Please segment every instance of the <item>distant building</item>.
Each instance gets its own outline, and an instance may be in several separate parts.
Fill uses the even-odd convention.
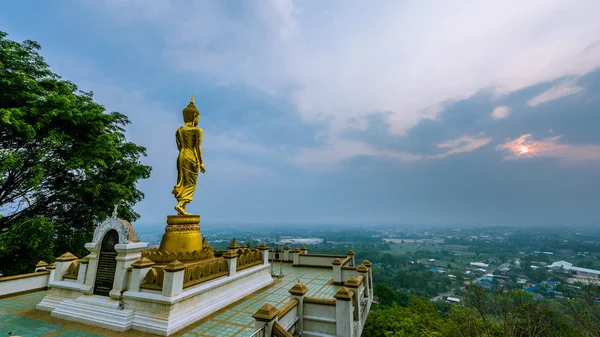
[[[573,266],[573,264],[566,261],[558,261],[551,264],[548,268],[552,270],[568,272],[574,275],[574,278],[569,279],[570,283],[578,282],[587,283],[600,283],[600,270],[597,270]]]
[[[470,262],[470,266],[474,266],[478,267],[487,268],[489,267],[489,264],[487,264],[480,262]]]
[[[480,280],[478,283],[478,285],[486,289],[488,289],[492,287],[491,282],[490,282],[487,280]]]
[[[455,303],[460,304],[461,302],[461,300],[457,298],[453,297],[447,297],[446,301],[451,303]]]
[[[533,292],[541,288],[540,287],[539,285],[536,285],[523,289],[529,292]]]

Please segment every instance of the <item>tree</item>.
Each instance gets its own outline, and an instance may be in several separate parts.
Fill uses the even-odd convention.
[[[32,272],[36,263],[41,260],[51,263],[53,259],[52,252],[54,244],[54,228],[53,224],[43,217],[33,217],[25,220],[21,222],[13,223],[9,229],[0,235],[0,273],[6,275],[27,273]]]
[[[390,287],[384,284],[374,284],[374,296],[377,296],[379,299],[379,303],[384,306],[390,306],[394,303],[396,303],[398,299],[398,295],[396,291]]]
[[[49,67],[38,53],[40,45],[33,41],[15,42],[7,39],[7,34],[0,31],[0,213],[5,214],[0,220],[0,233],[4,235],[8,228],[19,223],[26,225],[28,219],[42,216],[54,224],[54,235],[56,239],[55,254],[61,254],[68,250],[74,253],[85,254],[84,243],[90,240],[94,226],[109,215],[114,204],[124,200],[119,210],[119,216],[130,221],[138,219],[139,215],[133,211],[132,206],[143,198],[144,194],[135,187],[138,181],[149,177],[151,168],[140,163],[140,157],[145,155],[145,148],[127,141],[123,129],[130,122],[126,116],[118,112],[106,113],[105,107],[93,101],[93,93],[79,91],[76,85],[51,72]]]

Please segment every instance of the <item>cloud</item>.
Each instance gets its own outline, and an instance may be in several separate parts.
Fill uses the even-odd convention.
[[[499,145],[495,148],[499,151],[507,152],[503,159],[508,160],[525,159],[535,157],[545,157],[554,158],[569,162],[600,161],[600,145],[570,145],[558,143],[563,136],[557,136],[541,139],[543,140],[532,140],[532,134],[526,134],[515,139]]]
[[[506,117],[510,114],[510,108],[506,106],[498,106],[500,107],[496,107],[491,114],[491,116],[495,119],[502,119]]]
[[[384,150],[377,149],[362,141],[341,139],[330,139],[326,144],[320,147],[298,149],[291,155],[287,155],[287,160],[292,163],[301,167],[314,170],[337,168],[341,162],[355,157],[366,156],[388,159],[397,159],[403,161],[415,161],[423,158],[423,156],[398,151]]]
[[[474,136],[464,135],[458,138],[449,140],[444,142],[437,145],[438,148],[446,150],[445,152],[432,157],[434,158],[441,158],[456,154],[470,152],[475,150],[486,145],[492,141],[492,138],[480,136]]]
[[[548,90],[530,99],[527,103],[528,105],[533,107],[538,105],[544,103],[564,97],[578,93],[584,90],[580,87],[571,85],[560,84],[560,85],[555,86]]]
[[[443,158],[453,155],[473,151],[490,143],[493,140],[489,137],[464,135],[455,139],[450,139],[437,145],[444,152],[434,155],[425,155],[385,149],[378,149],[371,146],[365,142],[356,140],[334,139],[329,140],[326,146],[314,148],[307,148],[299,149],[293,156],[289,156],[288,160],[296,165],[303,166],[307,168],[326,169],[336,168],[341,162],[355,157],[366,156],[375,158],[396,160],[404,162],[412,162],[420,160]]]
[[[383,111],[392,111],[387,120],[392,133],[401,134],[425,118],[435,117],[435,113],[422,113],[430,107],[445,101],[465,98],[484,88],[499,88],[508,92],[563,76],[583,74],[600,65],[600,48],[591,48],[596,42],[600,24],[595,14],[600,10],[600,1],[555,1],[537,0],[516,4],[504,1],[488,1],[475,4],[468,1],[416,3],[381,1],[375,7],[362,2],[324,3],[282,1],[249,2],[242,5],[243,9],[231,9],[228,4],[205,1],[162,3],[129,0],[104,2],[102,6],[114,20],[131,24],[150,26],[162,40],[155,48],[167,64],[183,71],[196,73],[219,83],[244,83],[281,96],[289,96],[299,114],[309,122],[326,121],[332,125],[331,133],[339,135],[349,124],[345,121]]]

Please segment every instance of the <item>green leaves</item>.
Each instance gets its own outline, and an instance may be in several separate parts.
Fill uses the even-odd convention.
[[[145,155],[145,148],[126,141],[123,128],[130,123],[126,116],[117,112],[107,113],[102,105],[95,103],[91,92],[81,92],[74,83],[62,80],[51,71],[38,52],[40,45],[33,41],[16,42],[6,39],[7,34],[0,31],[0,120],[0,211],[5,217],[0,219],[0,231],[33,217],[42,216],[54,223],[56,235],[56,254],[61,254],[68,250],[74,253],[78,250],[83,251],[83,244],[91,238],[91,233],[96,223],[103,220],[111,213],[112,205],[123,199],[129,201],[121,208],[118,215],[132,222],[140,216],[131,207],[143,198],[143,193],[135,188],[138,181],[149,177],[151,168],[141,164],[139,158]]]
[[[43,217],[26,218],[19,222],[15,222],[5,231],[0,234],[0,273],[6,275],[19,274],[33,272],[35,265],[38,261],[43,260],[48,263],[53,262],[54,230],[54,225]]]

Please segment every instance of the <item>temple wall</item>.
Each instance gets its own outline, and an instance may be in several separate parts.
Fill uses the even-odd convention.
[[[293,321],[298,315],[298,309],[296,305],[294,308],[293,308],[283,316],[279,317],[278,322],[284,327],[285,327]]]
[[[358,271],[357,273],[356,269],[348,269],[342,268],[341,273],[342,271],[342,282],[343,282],[347,281],[350,277],[354,277],[355,279],[358,275]]]
[[[0,277],[0,298],[19,294],[29,292],[46,289],[48,284],[50,273],[49,271],[42,271],[38,272],[4,277]]]
[[[299,255],[299,265],[304,266],[304,265],[309,266],[313,266],[332,267],[332,262],[335,258],[336,257],[324,256],[320,256],[304,254],[300,254],[302,255]]]

